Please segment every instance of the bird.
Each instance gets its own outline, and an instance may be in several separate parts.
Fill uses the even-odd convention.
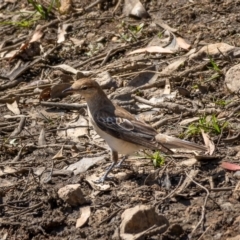
[[[118,154],[120,153],[127,156],[141,149],[145,149],[158,150],[168,155],[173,154],[170,148],[187,148],[200,151],[206,151],[206,147],[184,140],[162,134],[159,135],[157,131],[153,127],[138,119],[128,111],[114,103],[109,99],[98,83],[90,78],[83,78],[74,82],[71,87],[67,88],[62,92],[73,92],[81,94],[86,100],[89,119],[91,124],[97,133],[106,141],[110,148],[112,162],[110,166],[101,178],[96,182],[103,183],[108,177],[108,175],[115,166],[120,165],[125,159],[124,157],[118,164]]]

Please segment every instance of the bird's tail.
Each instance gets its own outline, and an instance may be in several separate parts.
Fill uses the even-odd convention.
[[[170,149],[181,148],[186,148],[190,150],[203,151],[207,151],[207,148],[204,146],[199,145],[195,143],[184,140],[182,140],[178,138],[169,136],[160,133],[155,136],[156,141],[160,143],[164,146]]]

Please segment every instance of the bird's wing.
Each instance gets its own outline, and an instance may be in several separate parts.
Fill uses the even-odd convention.
[[[163,152],[167,154],[171,154],[173,152],[167,148],[160,143],[156,142],[155,137],[157,133],[152,127],[146,124],[135,119],[136,118],[124,109],[119,107],[114,109],[110,108],[105,108],[100,110],[95,113],[93,117],[98,127],[102,130],[111,135],[115,137],[135,144],[143,146],[145,148],[156,150],[158,149]]]

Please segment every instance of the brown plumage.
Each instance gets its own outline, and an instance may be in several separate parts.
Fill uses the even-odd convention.
[[[111,170],[118,161],[118,153],[120,153],[128,155],[140,149],[146,149],[159,150],[167,154],[171,154],[173,152],[168,148],[188,148],[196,150],[205,151],[206,148],[197,144],[164,135],[158,135],[157,131],[147,124],[136,119],[131,113],[119,106],[113,103],[109,100],[104,92],[96,81],[87,78],[76,81],[70,88],[64,91],[72,91],[80,93],[86,100],[88,107],[88,112],[90,120],[94,128],[99,135],[106,140],[112,151],[112,157],[113,163],[100,181],[104,181]],[[158,136],[157,139],[154,137]]]

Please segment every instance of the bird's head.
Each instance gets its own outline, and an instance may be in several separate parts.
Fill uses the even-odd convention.
[[[81,94],[84,98],[88,99],[88,98],[92,97],[100,91],[102,91],[99,85],[96,81],[86,78],[78,80],[77,81],[73,83],[71,87],[64,90],[63,92],[75,92]]]

